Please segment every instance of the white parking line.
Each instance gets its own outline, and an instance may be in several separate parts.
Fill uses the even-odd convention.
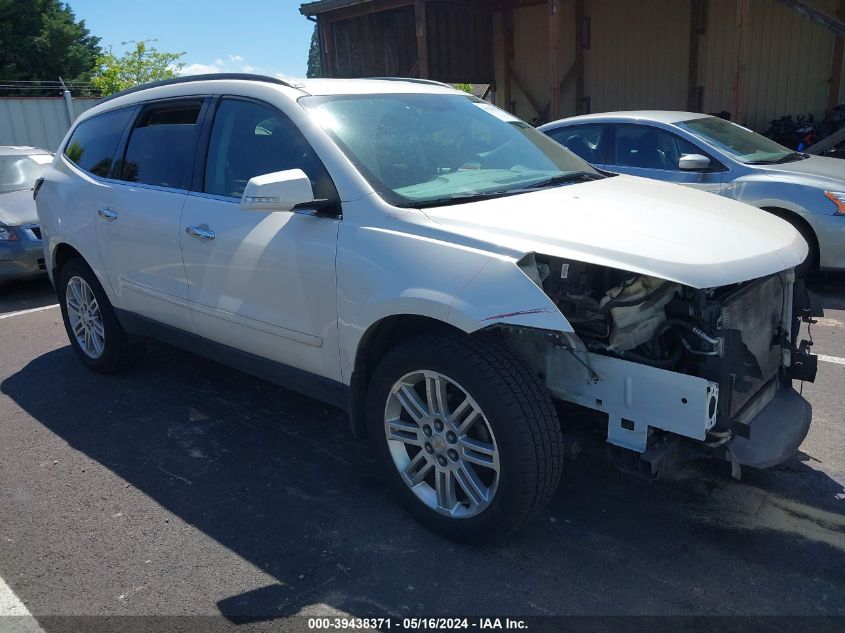
[[[830,356],[819,354],[818,359],[823,362],[845,365],[845,358]]]
[[[26,607],[14,593],[1,577],[0,579],[0,630],[4,633],[44,633],[44,631]]]
[[[0,319],[4,319],[22,315],[44,311],[55,308],[59,307],[59,304],[53,304],[51,305],[35,308],[13,312],[2,314],[0,314]]]

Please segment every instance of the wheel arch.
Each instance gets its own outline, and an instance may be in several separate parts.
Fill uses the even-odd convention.
[[[79,258],[85,261],[84,256],[76,248],[65,242],[61,242],[53,249],[52,256],[52,273],[54,282],[58,283],[58,275],[62,267],[69,261],[76,258]]]
[[[415,314],[397,314],[384,317],[369,326],[361,338],[356,351],[353,370],[350,380],[350,406],[349,411],[351,430],[356,438],[366,438],[366,396],[370,378],[375,367],[388,350],[420,334],[445,333],[471,336],[459,328],[444,321],[432,317]]]
[[[814,241],[808,245],[811,253],[815,253],[815,257],[820,257],[819,242],[815,230],[809,222],[800,214],[795,211],[778,206],[764,206],[760,208],[790,223],[802,227],[804,230],[798,229],[804,238],[808,236]]]

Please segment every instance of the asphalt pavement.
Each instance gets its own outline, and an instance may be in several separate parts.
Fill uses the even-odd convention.
[[[814,423],[798,455],[774,470],[745,470],[741,481],[732,480],[727,463],[695,462],[678,467],[671,475],[652,483],[617,470],[604,459],[602,437],[577,427],[585,451],[567,465],[558,494],[536,522],[507,542],[484,547],[454,545],[426,531],[403,512],[381,486],[366,443],[352,439],[342,412],[179,350],[155,343],[137,367],[116,377],[87,372],[70,350],[49,282],[21,283],[0,292],[0,613],[32,613],[45,631],[60,630],[69,621],[86,622],[81,631],[123,616],[214,616],[208,622],[306,625],[299,615],[406,616],[498,615],[751,616],[766,630],[784,630],[774,616],[845,616],[845,278],[815,282],[827,314],[811,329],[816,352],[824,355],[816,383],[802,386],[814,409]],[[0,617],[0,631],[13,626],[13,619]]]

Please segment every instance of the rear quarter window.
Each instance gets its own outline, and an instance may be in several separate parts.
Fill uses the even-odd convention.
[[[107,112],[90,118],[80,123],[75,129],[64,150],[64,155],[80,168],[92,174],[103,177],[108,176],[121,139],[134,111],[134,107],[127,107]]]
[[[135,122],[127,144],[125,156],[120,169],[119,180],[173,188],[186,188],[193,163],[197,143],[199,114],[204,101],[186,101],[155,103],[145,106]]]

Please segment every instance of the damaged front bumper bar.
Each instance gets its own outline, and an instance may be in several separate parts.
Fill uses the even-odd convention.
[[[726,445],[726,457],[736,465],[766,468],[782,463],[795,454],[808,433],[812,417],[812,407],[791,385],[781,384],[774,397],[748,423],[748,437],[735,435]]]

